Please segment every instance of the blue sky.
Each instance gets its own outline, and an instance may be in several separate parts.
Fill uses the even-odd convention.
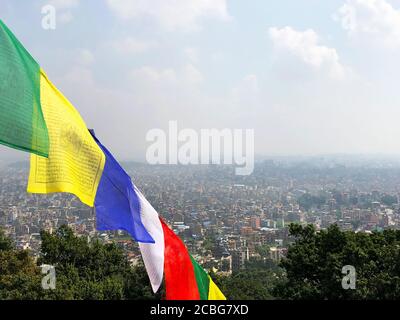
[[[342,153],[400,153],[399,99],[400,0],[304,0],[300,1],[180,0],[74,0],[21,1],[2,0],[0,4],[0,17],[25,45],[58,87],[74,104],[89,127],[93,127],[100,138],[120,159],[143,159],[148,144],[145,140],[146,132],[153,128],[167,128],[168,120],[177,120],[179,128],[230,128],[255,129],[256,155],[280,155]],[[56,8],[56,30],[42,29],[42,7],[49,4]],[[1,147],[3,159],[19,155]]]

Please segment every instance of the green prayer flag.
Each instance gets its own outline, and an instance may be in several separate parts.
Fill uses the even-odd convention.
[[[190,256],[191,260],[193,266],[197,284],[199,292],[200,300],[208,300],[209,284],[209,278],[207,272],[194,260],[192,256]]]
[[[40,97],[40,67],[37,63],[0,19],[0,143],[13,148],[34,153],[38,155],[47,157],[49,149],[49,139],[46,125],[41,108]]]

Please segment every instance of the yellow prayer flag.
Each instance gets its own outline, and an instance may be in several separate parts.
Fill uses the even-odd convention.
[[[105,155],[90,134],[85,124],[80,115],[74,107],[54,85],[50,81],[42,69],[40,71],[40,86],[41,104],[44,117],[48,130],[50,143],[49,148],[49,154],[48,158],[43,157],[31,154],[30,172],[27,191],[33,193],[68,192],[74,194],[84,203],[93,207],[97,189],[103,170],[105,162]]]
[[[226,300],[226,298],[224,295],[213,281],[209,275],[209,287],[208,300]]]

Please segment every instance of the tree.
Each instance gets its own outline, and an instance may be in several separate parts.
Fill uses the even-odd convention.
[[[275,272],[268,268],[264,267],[260,268],[250,268],[228,276],[218,276],[211,272],[210,275],[229,301],[230,300],[269,300],[274,299],[273,294],[273,289],[280,277],[281,271]]]
[[[270,254],[270,246],[268,245],[260,245],[255,248],[255,251],[259,254],[261,258],[269,258]]]
[[[258,249],[263,258],[249,261],[242,270],[230,276],[220,276],[210,271],[210,275],[228,299],[357,299],[400,299],[400,230],[387,230],[370,234],[365,233],[343,232],[334,224],[326,230],[317,231],[313,225],[302,226],[297,224],[290,224],[289,231],[295,242],[289,246],[287,256],[281,262],[279,268],[266,256],[266,246]],[[143,265],[132,267],[122,249],[113,244],[104,244],[97,240],[89,242],[85,238],[74,235],[70,228],[62,226],[53,234],[41,232],[42,242],[40,258],[36,263],[27,250],[16,249],[11,240],[0,231],[0,299],[160,299],[163,293],[162,289],[156,296],[152,293],[147,275]],[[56,269],[56,290],[44,290],[41,285],[42,275],[38,266],[43,263],[53,265]],[[342,268],[347,265],[355,266],[356,274],[356,290],[343,290],[342,285]]]
[[[0,251],[5,251],[10,250],[14,247],[13,246],[11,239],[5,236],[4,232],[1,228],[0,230]]]
[[[40,264],[49,264],[55,267],[56,271],[57,281],[56,290],[51,292],[51,298],[58,299],[91,299],[100,300],[105,299],[109,300],[122,299],[153,299],[158,298],[152,292],[147,274],[142,265],[131,267],[127,258],[122,249],[118,248],[115,244],[103,244],[96,240],[89,244],[85,237],[77,237],[69,227],[62,226],[53,234],[43,231],[41,234],[42,240]]]
[[[387,230],[370,234],[365,233],[343,232],[334,224],[327,229],[317,232],[312,225],[303,226],[292,224],[290,228],[290,234],[297,240],[289,247],[287,256],[280,264],[286,271],[286,279],[277,284],[274,290],[276,296],[283,299],[400,299],[400,230]],[[356,271],[356,290],[343,290],[342,285],[342,268],[346,265],[354,266]]]
[[[113,244],[103,244],[96,240],[89,244],[85,238],[75,236],[70,228],[62,226],[53,234],[44,231],[41,233],[42,241],[40,257],[36,263],[27,250],[19,250],[15,248],[11,240],[0,230],[0,299],[22,299],[26,300],[47,299],[86,299],[99,300],[106,299],[110,300],[117,299],[157,299],[161,297],[162,291],[155,296],[151,290],[148,277],[143,265],[131,267],[122,249]],[[42,288],[41,264],[48,264],[54,266],[56,271],[56,290],[46,290]]]
[[[0,299],[41,299],[45,294],[41,289],[41,276],[39,268],[38,268],[27,250],[17,250],[10,239],[4,235],[3,231],[0,229]]]

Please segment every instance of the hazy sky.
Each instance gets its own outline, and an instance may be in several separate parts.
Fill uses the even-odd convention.
[[[0,0],[0,17],[25,45],[56,85],[76,107],[89,127],[94,129],[101,140],[120,159],[143,159],[148,144],[145,139],[146,132],[153,128],[167,128],[168,120],[177,120],[179,128],[239,128],[255,130],[256,155],[340,153],[400,153],[400,0],[281,0],[277,1],[253,0],[76,0],[28,1]],[[57,9],[57,26],[55,30],[43,30],[41,7],[52,3]],[[0,159],[22,154],[0,147]]]

